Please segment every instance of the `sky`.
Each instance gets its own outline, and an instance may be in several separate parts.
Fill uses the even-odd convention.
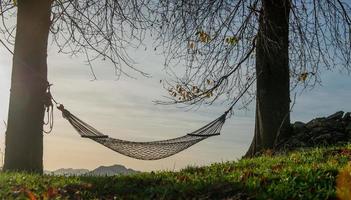
[[[188,110],[175,105],[166,106],[154,104],[153,100],[163,100],[167,93],[158,80],[168,78],[163,68],[163,57],[152,50],[148,51],[141,49],[129,52],[137,63],[136,67],[152,75],[151,79],[137,75],[135,79],[123,77],[117,81],[112,64],[101,61],[94,64],[94,70],[98,79],[91,82],[92,77],[89,67],[85,64],[84,57],[70,57],[59,53],[50,45],[48,55],[49,81],[54,84],[52,88],[52,93],[56,100],[65,105],[70,111],[102,132],[114,138],[136,141],[147,141],[174,138],[185,134],[197,129],[221,115],[226,110],[227,106],[204,106],[199,109]],[[80,168],[93,169],[99,166],[104,166],[120,164],[133,169],[143,171],[166,170],[176,170],[189,166],[201,166],[216,162],[222,162],[240,159],[248,148],[253,137],[254,123],[254,101],[249,109],[244,111],[235,111],[235,115],[226,121],[221,135],[207,139],[171,157],[156,161],[141,161],[121,155],[103,146],[88,139],[81,138],[56,109],[54,129],[51,134],[44,134],[44,169],[53,170],[60,168]],[[351,97],[351,78],[346,72],[334,71],[325,71],[322,76],[323,83],[312,90],[297,93],[296,102],[292,111],[292,121],[308,121],[315,117],[328,115],[340,110],[351,111],[350,101]],[[7,117],[12,57],[4,48],[0,47],[0,144],[1,152],[4,153],[5,124]]]

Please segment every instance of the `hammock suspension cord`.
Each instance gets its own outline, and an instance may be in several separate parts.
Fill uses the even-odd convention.
[[[53,108],[54,106],[52,102],[55,102],[57,108],[61,111],[63,116],[74,128],[82,137],[91,139],[123,155],[142,160],[155,160],[165,158],[173,155],[188,148],[197,143],[203,140],[213,136],[219,135],[228,113],[232,111],[233,107],[246,92],[256,80],[256,78],[249,83],[239,95],[227,111],[218,118],[195,131],[194,131],[183,136],[171,139],[148,142],[136,142],[123,140],[112,138],[102,133],[93,127],[72,114],[54,99],[50,91],[51,85],[46,78],[36,75],[31,68],[26,65],[26,63],[20,60],[25,68],[31,73],[29,73],[37,78],[47,85],[47,90],[43,99],[47,117],[43,124],[49,127],[48,130],[43,130],[43,132],[48,133],[52,132],[54,121]],[[14,54],[1,39],[0,42],[11,54]]]
[[[57,108],[62,111],[63,116],[74,128],[82,137],[91,139],[123,155],[138,159],[145,160],[155,160],[165,158],[175,154],[186,149],[195,144],[207,138],[221,134],[219,133],[225,121],[227,113],[223,114],[218,118],[201,128],[183,136],[171,139],[148,142],[136,142],[123,140],[112,138],[102,133],[93,127],[83,121],[65,109],[63,105],[61,105]]]
[[[213,136],[219,135],[228,113],[232,111],[233,107],[244,94],[248,90],[255,80],[254,80],[247,85],[247,86],[241,94],[237,98],[227,111],[215,120],[196,130],[183,136],[171,139],[146,142],[135,142],[112,138],[107,135],[102,133],[67,110],[62,104],[58,104],[52,96],[51,97],[56,104],[58,109],[62,112],[62,116],[71,124],[81,137],[88,138],[107,147],[108,148],[123,155],[137,159],[146,160],[156,160],[168,157],[180,152],[203,140]]]

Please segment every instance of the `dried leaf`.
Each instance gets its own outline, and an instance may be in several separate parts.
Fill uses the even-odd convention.
[[[336,181],[336,192],[338,199],[343,200],[350,200],[351,198],[351,163],[349,163],[349,164],[340,170]]]
[[[264,151],[264,155],[267,156],[271,157],[273,154],[273,153],[272,149],[267,149]]]
[[[195,46],[194,42],[189,42],[189,45],[188,45],[190,49],[194,49],[195,47]]]
[[[180,175],[175,178],[180,182],[185,182],[189,180],[189,177],[185,175]]]
[[[229,45],[234,45],[238,43],[239,39],[235,36],[231,36],[233,37],[228,37],[225,39],[226,43],[231,44]]]
[[[206,97],[209,98],[213,96],[213,95],[212,91],[210,91],[206,93]]]
[[[192,91],[194,92],[196,90],[196,86],[192,86]]]
[[[56,188],[50,187],[47,192],[48,193],[48,197],[51,198],[52,198],[58,195],[58,190]]]
[[[27,197],[31,200],[37,200],[36,196],[29,190],[27,189],[25,189],[25,193]]]
[[[298,78],[298,81],[305,81],[307,79],[308,73],[306,72],[302,73],[301,73]]]
[[[198,94],[200,92],[198,87],[197,86],[193,86],[192,88],[192,92],[195,94]]]
[[[199,40],[204,43],[208,43],[210,41],[210,37],[208,33],[207,35],[207,33],[203,31],[199,31],[198,33],[197,31],[197,35],[199,35]]]

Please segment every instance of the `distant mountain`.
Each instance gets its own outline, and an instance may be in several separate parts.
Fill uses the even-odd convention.
[[[115,164],[117,165],[107,166],[101,166],[91,171],[87,169],[77,169],[67,168],[63,168],[53,171],[44,171],[45,174],[54,175],[59,175],[70,176],[79,175],[98,176],[107,176],[120,175],[124,175],[138,173],[140,172],[132,169],[129,169],[122,165],[119,165]]]
[[[87,174],[87,175],[100,176],[106,176],[121,175],[125,175],[129,174],[140,173],[139,171],[136,171],[132,169],[127,169],[125,166],[121,165],[114,165],[110,166],[101,166],[93,170],[88,173]]]
[[[58,169],[54,171],[46,171],[44,172],[45,174],[60,175],[70,176],[75,175],[83,175],[89,173],[89,170],[87,169],[81,169],[65,168],[60,168],[62,169]]]

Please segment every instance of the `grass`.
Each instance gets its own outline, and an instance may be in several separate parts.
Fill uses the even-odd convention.
[[[143,173],[126,176],[100,177],[90,177],[84,176],[72,177],[54,176],[17,173],[0,173],[0,199],[221,199],[225,198],[236,199],[337,199],[337,182],[339,198],[351,191],[351,170],[344,172],[342,180],[338,175],[351,159],[351,145],[343,146],[296,151],[285,155],[272,156],[269,152],[262,156],[250,159],[244,159],[234,162],[217,163],[206,167],[189,167],[178,172],[170,172],[166,171],[153,173]]]

